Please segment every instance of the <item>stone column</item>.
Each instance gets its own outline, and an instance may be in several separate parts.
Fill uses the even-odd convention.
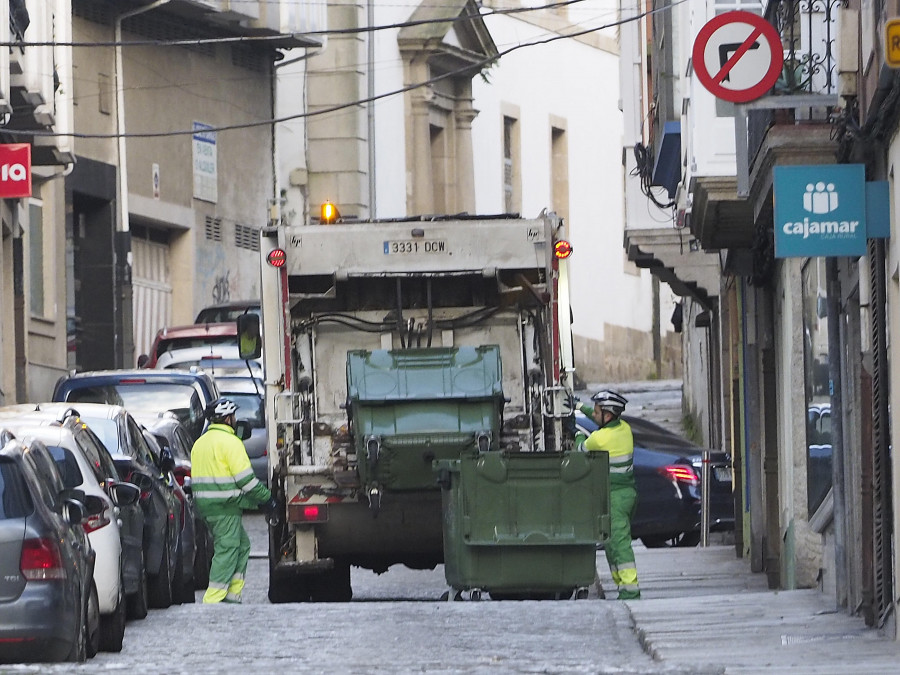
[[[431,140],[429,116],[433,93],[429,87],[422,87],[409,93],[409,125],[406,131],[407,183],[407,205],[408,215],[432,214],[434,210],[432,165],[431,158]],[[424,82],[428,77],[429,67],[424,59],[413,58],[407,67],[407,82]]]
[[[471,130],[473,121],[478,113],[472,106],[472,98],[464,98],[459,100],[455,111],[456,141],[455,153],[456,157],[456,181],[455,210],[461,212],[475,213],[476,205],[475,199],[473,147]],[[467,88],[471,90],[471,85],[467,82]]]

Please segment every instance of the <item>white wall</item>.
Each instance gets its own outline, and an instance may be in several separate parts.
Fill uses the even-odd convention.
[[[605,41],[610,50],[600,49],[570,38],[544,45],[524,47],[504,56],[487,74],[487,81],[477,78],[474,83],[475,108],[481,111],[473,124],[477,210],[482,213],[503,212],[502,171],[502,103],[519,107],[520,123],[523,216],[534,217],[551,202],[550,138],[551,116],[565,120],[569,160],[569,227],[574,253],[570,266],[575,334],[602,341],[605,323],[646,331],[651,330],[651,291],[649,274],[639,272],[627,261],[623,248],[624,226],[623,168],[621,155],[623,124],[619,103],[619,68],[615,42]],[[513,46],[548,38],[549,32],[514,15],[487,17],[486,22],[500,53]],[[569,19],[580,28],[613,21],[616,15],[608,1],[587,1],[570,10]]]

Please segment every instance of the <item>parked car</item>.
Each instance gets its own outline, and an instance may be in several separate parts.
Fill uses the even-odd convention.
[[[181,484],[188,496],[192,498],[191,485],[191,454],[192,442],[182,424],[172,414],[162,413],[154,419],[148,418],[139,419],[155,437],[160,447],[170,451],[174,459],[176,480]],[[213,541],[205,520],[194,511],[195,552],[193,574],[194,589],[205,589],[208,585],[209,569],[213,553]]]
[[[122,406],[79,402],[75,405],[69,403],[100,439],[112,458],[121,479],[134,483],[142,490],[140,500],[144,513],[143,548],[147,576],[146,595],[138,595],[128,606],[129,614],[137,618],[147,613],[147,608],[167,608],[175,599],[175,573],[179,563],[181,526],[183,520],[181,503],[175,493],[168,476],[164,474],[146,441],[141,427]],[[43,408],[50,409],[46,403]]]
[[[139,356],[138,363],[139,367],[148,368],[154,368],[158,359],[166,352],[179,349],[238,344],[237,327],[235,321],[228,321],[217,323],[191,324],[180,326],[168,327],[160,329],[155,337],[148,354]]]
[[[196,516],[192,502],[183,488],[176,480],[174,474],[175,463],[170,450],[162,448],[154,435],[146,427],[142,427],[144,439],[158,462],[171,490],[180,503],[180,518],[178,540],[178,551],[176,557],[176,566],[172,583],[172,601],[176,604],[195,602],[194,569],[196,550]]]
[[[127,596],[138,591],[138,584],[144,573],[141,551],[143,516],[138,501],[141,491],[134,485],[118,480],[116,468],[101,442],[71,408],[59,413],[41,410],[40,406],[25,404],[0,408],[0,422],[28,446],[35,440],[42,442],[55,460],[65,488],[84,491],[91,513],[83,525],[96,554],[94,580],[97,588],[100,614],[100,649],[118,653],[122,648],[125,629]]]
[[[0,582],[0,662],[37,661],[63,661],[82,662],[99,648],[100,615],[96,588],[93,578],[95,555],[82,524],[88,515],[84,492],[66,489],[56,467],[46,448],[37,440],[27,448],[7,430],[0,432]]]
[[[262,377],[263,367],[260,359],[254,359],[247,361],[240,359],[238,346],[234,345],[212,345],[207,347],[197,347],[171,350],[161,355],[155,365],[155,369],[173,369],[190,370],[194,368],[199,368],[215,377],[225,374],[252,375]]]
[[[246,313],[252,313],[257,315],[261,315],[261,304],[259,300],[249,300],[245,301],[236,301],[209,306],[202,308],[195,319],[195,324],[236,321],[237,317]]]
[[[221,396],[231,399],[238,407],[236,418],[239,422],[244,421],[250,429],[251,436],[243,441],[254,472],[259,480],[268,485],[268,477],[267,432],[265,422],[265,409],[264,382],[259,378],[234,375],[225,375],[215,378]]]
[[[175,413],[195,441],[206,427],[205,410],[210,403],[220,396],[213,377],[206,373],[174,370],[136,369],[132,370],[88,371],[64,376],[57,381],[53,395],[53,401],[76,403],[84,402],[109,404],[122,406],[133,414],[155,414],[169,410]]]
[[[634,437],[634,473],[638,498],[636,512],[632,522],[632,537],[640,540],[649,548],[671,545],[694,546],[701,541],[701,478],[703,449],[657,425],[637,418],[623,415],[622,419],[630,424]],[[710,451],[710,532],[734,529],[731,458],[724,452]],[[576,428],[588,434],[597,429],[596,422],[576,410],[575,419]]]

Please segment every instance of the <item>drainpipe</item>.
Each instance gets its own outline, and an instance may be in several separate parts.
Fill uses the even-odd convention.
[[[116,44],[115,49],[115,78],[117,94],[116,109],[116,126],[118,146],[118,173],[119,177],[118,186],[119,192],[118,196],[120,216],[119,230],[125,232],[130,230],[129,223],[128,192],[125,129],[124,86],[124,70],[122,50],[122,22],[127,19],[154,9],[172,0],[155,0],[153,3],[119,15],[115,20],[115,27],[114,40]]]
[[[375,79],[374,69],[375,57],[375,38],[376,32],[372,29],[375,23],[374,12],[374,0],[367,0],[367,27],[370,29],[367,36],[367,96],[369,100],[367,104],[367,129],[368,141],[367,145],[368,159],[368,200],[369,218],[373,220],[376,218],[375,134]]]
[[[833,256],[826,259],[828,353],[831,403],[832,459],[834,518],[834,538],[836,602],[838,608],[848,608],[848,566],[846,554],[846,506],[844,476],[842,388],[842,358],[840,321],[841,317],[841,286],[837,261]]]

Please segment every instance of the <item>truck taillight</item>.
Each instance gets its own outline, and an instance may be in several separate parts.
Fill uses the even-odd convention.
[[[564,259],[570,257],[573,251],[572,245],[567,240],[559,240],[554,245],[554,253],[557,258]]]
[[[283,249],[277,248],[270,251],[267,255],[267,262],[272,266],[276,268],[280,268],[284,266],[286,259],[286,253]]]
[[[302,504],[288,503],[288,521],[292,523],[311,523],[326,522],[328,518],[327,504]]]

